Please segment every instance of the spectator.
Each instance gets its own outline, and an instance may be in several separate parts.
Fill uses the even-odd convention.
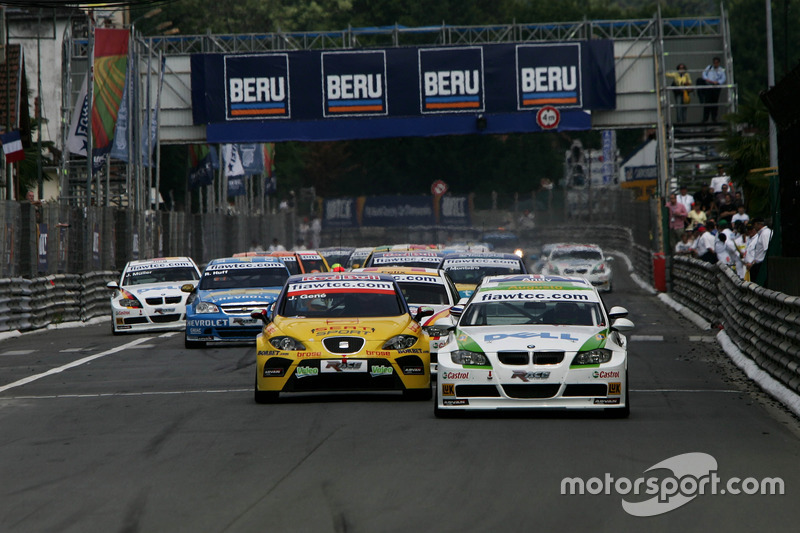
[[[682,232],[681,236],[681,240],[676,244],[674,249],[675,255],[679,255],[690,256],[694,254],[694,241],[692,238],[692,231],[687,229]]]
[[[298,228],[299,237],[305,242],[310,242],[310,230],[311,230],[309,218],[304,216]]]
[[[312,219],[311,225],[312,245],[312,249],[316,250],[320,247],[321,239],[321,221],[318,215],[314,215]]]
[[[36,224],[41,223],[42,219],[42,215],[41,210],[42,206],[42,202],[36,198],[34,191],[30,190],[26,192],[26,201],[31,205],[34,212],[34,217]]]
[[[700,225],[696,229],[698,236],[695,245],[695,255],[700,259],[712,263],[716,263],[717,259],[715,249],[715,236],[704,226]]]
[[[530,210],[526,209],[520,217],[518,223],[518,229],[522,231],[528,231],[534,229],[534,220],[535,214]]]
[[[733,202],[734,206],[737,210],[740,205],[744,206],[744,202],[742,197],[742,193],[739,191],[735,191],[734,194],[734,200]]]
[[[732,217],[736,214],[737,210],[734,206],[733,196],[729,193],[725,193],[722,203],[719,204],[719,217],[720,221],[725,220],[729,225],[732,221]]]
[[[712,193],[717,194],[723,191],[722,185],[726,185],[725,192],[733,192],[727,190],[730,184],[730,178],[725,172],[724,166],[720,163],[717,167],[717,175],[711,178],[710,183],[710,189]]]
[[[251,252],[263,252],[264,248],[257,241],[253,240],[250,247],[248,251]]]
[[[716,203],[720,206],[726,202],[726,195],[730,194],[729,187],[727,183],[721,183],[719,188],[714,194]],[[712,183],[712,189],[714,186]]]
[[[767,254],[772,235],[772,231],[767,227],[764,219],[760,217],[755,217],[752,223],[752,234],[754,243],[752,247],[752,254],[750,254],[750,248],[748,245],[748,253],[746,265],[750,274],[750,280],[763,286],[766,284],[767,278],[766,268],[764,266],[767,258]]]
[[[679,190],[679,193],[676,197],[678,202],[684,205],[687,213],[692,210],[692,207],[694,203],[694,197],[688,193],[688,188],[686,185],[682,185]]]
[[[737,211],[731,218],[731,223],[735,228],[736,223],[741,221],[743,224],[747,224],[750,219],[749,215],[745,211],[745,205],[741,204],[737,206]]]
[[[700,189],[694,196],[695,204],[700,204],[701,209],[704,211],[709,211],[713,203],[714,197],[709,185],[702,185]]]
[[[669,195],[669,199],[666,206],[669,212],[670,248],[673,249],[681,239],[681,237],[686,227],[688,213],[684,205],[677,201],[677,197],[674,193]]]
[[[276,237],[274,237],[268,249],[269,252],[284,251],[286,251],[286,249],[281,243],[280,245],[279,239]]]
[[[307,250],[304,239],[302,238],[298,238],[295,245],[294,250],[297,251],[302,251]]]
[[[692,210],[688,213],[687,218],[689,222],[689,229],[693,230],[700,226],[704,225],[708,218],[705,211],[702,208],[702,204],[699,202],[695,202]]]
[[[726,84],[726,75],[724,67],[721,66],[721,61],[719,57],[712,58],[712,64],[707,66],[704,70],[701,77],[696,80],[696,84],[700,87],[698,90],[698,96],[701,102],[705,104],[703,112],[703,123],[709,121],[713,123],[717,121],[718,111],[718,103],[721,90],[720,86]]]
[[[724,219],[719,221],[718,226],[720,230],[717,238],[724,242],[732,261],[732,267],[740,278],[742,277],[745,269],[742,260],[741,254],[736,241],[737,234],[730,228],[728,222]]]
[[[684,89],[677,89],[673,91],[676,109],[676,123],[687,123],[687,106],[691,100],[690,93],[692,92],[691,85],[692,85],[691,78],[684,63],[679,63],[676,68],[677,72],[667,72],[665,75],[673,80],[672,86],[681,87]]]

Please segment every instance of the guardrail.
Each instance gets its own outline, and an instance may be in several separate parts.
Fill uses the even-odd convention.
[[[688,257],[674,257],[673,262],[673,292],[671,296],[677,301],[705,318],[709,323],[721,326],[740,351],[755,362],[759,367],[793,392],[800,394],[800,297],[793,296],[763,288],[754,283],[743,281],[728,267],[721,263],[714,264]]]
[[[106,284],[117,279],[120,274],[110,271],[96,271],[82,275],[72,274],[60,274],[31,279],[16,278],[0,279],[0,332],[19,330],[27,331],[45,328],[52,324],[77,321],[85,321],[100,316],[110,316],[109,291]]]

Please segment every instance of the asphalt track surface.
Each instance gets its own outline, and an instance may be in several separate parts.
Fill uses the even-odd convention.
[[[185,351],[181,333],[111,336],[110,323],[32,333],[0,341],[0,532],[199,532],[614,531],[797,531],[800,518],[800,423],[747,380],[730,362],[709,331],[702,331],[633,283],[625,273],[616,272],[615,291],[605,298],[608,305],[625,305],[637,327],[629,336],[632,415],[626,421],[567,414],[497,415],[448,420],[434,419],[431,402],[406,402],[392,394],[319,394],[289,397],[277,405],[256,405],[252,399],[254,347],[240,345]],[[648,468],[686,453],[701,453],[715,461],[720,490],[733,478],[756,480],[781,478],[784,495],[712,494],[697,494],[686,472]],[[653,483],[671,493],[671,481],[686,482],[684,498],[668,497],[645,516],[635,516],[623,508],[623,500],[638,504],[655,496],[620,492],[627,487],[620,479]],[[585,494],[561,494],[564,478],[581,478],[586,484]]]

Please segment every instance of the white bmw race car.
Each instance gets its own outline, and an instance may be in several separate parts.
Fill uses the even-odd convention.
[[[580,276],[586,279],[599,290],[610,292],[613,287],[613,272],[610,264],[613,260],[613,257],[605,255],[599,246],[592,244],[579,244],[559,243],[553,247],[541,271],[542,274],[554,276],[565,276],[569,277]]]
[[[627,417],[630,410],[628,387],[627,340],[622,333],[634,327],[623,307],[613,307],[607,312],[597,291],[586,279],[536,275],[510,275],[485,278],[464,308],[457,324],[438,354],[438,375],[434,412],[437,417],[445,417],[469,410],[542,409],[601,410],[613,416]]]
[[[113,292],[111,297],[112,333],[117,334],[126,332],[160,330],[181,330],[185,327],[187,295],[180,290],[183,284],[195,282],[200,278],[200,273],[194,261],[188,257],[170,257],[130,261],[123,270],[119,282],[111,282],[106,285]]]

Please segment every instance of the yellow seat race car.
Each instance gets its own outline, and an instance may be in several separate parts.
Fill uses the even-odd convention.
[[[264,320],[263,332],[257,337],[256,370],[254,398],[257,403],[270,403],[278,400],[280,393],[323,391],[401,391],[407,399],[429,400],[432,396],[430,381],[430,340],[418,321],[434,313],[432,308],[423,307],[412,317],[407,302],[392,275],[376,273],[317,273],[291,276],[274,304],[267,309],[255,310],[250,316]]]

